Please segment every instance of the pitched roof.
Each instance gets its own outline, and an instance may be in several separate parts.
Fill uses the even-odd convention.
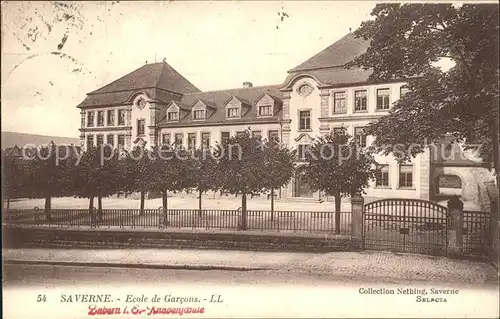
[[[241,88],[185,94],[181,100],[182,103],[191,107],[198,99],[214,107],[213,113],[205,121],[193,121],[189,115],[179,120],[179,122],[169,122],[163,121],[159,124],[163,127],[181,126],[198,123],[201,125],[214,124],[234,124],[252,122],[277,122],[281,113],[281,108],[275,109],[275,115],[272,117],[259,118],[257,115],[257,109],[256,104],[261,97],[266,93],[270,95],[277,100],[278,107],[281,102],[279,97],[283,95],[279,90],[280,85],[273,85],[269,86],[265,86],[245,88]],[[241,119],[236,119],[226,120],[225,103],[233,96],[240,100],[248,103],[249,108],[242,108],[243,115]]]
[[[295,72],[337,66],[342,66],[349,62],[366,51],[370,44],[370,42],[361,38],[355,38],[354,33],[349,33],[334,43],[296,67],[287,72]]]
[[[199,92],[201,91],[198,89],[166,62],[160,62],[145,65],[95,91],[88,93],[89,94],[96,94],[134,90],[144,88],[156,88],[181,94]]]
[[[303,74],[315,77],[322,85],[335,86],[342,86],[359,83],[363,83],[367,82],[372,70],[365,70],[361,68],[357,68],[347,69],[342,66],[340,67],[334,67],[311,70],[303,72],[290,73],[284,83],[286,87],[292,79]]]

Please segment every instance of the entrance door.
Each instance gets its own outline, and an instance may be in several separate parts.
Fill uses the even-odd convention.
[[[447,208],[429,201],[413,199],[384,199],[366,204],[364,208],[364,230],[363,234],[365,249],[383,250],[434,255],[446,255],[447,241]]]
[[[305,171],[303,170],[298,170],[296,175],[295,182],[295,197],[298,197],[313,198],[313,192],[310,188],[306,180],[305,175]]]

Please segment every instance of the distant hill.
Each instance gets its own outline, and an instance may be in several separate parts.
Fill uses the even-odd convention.
[[[64,145],[68,145],[73,144],[79,146],[80,142],[79,138],[52,136],[32,134],[13,132],[1,132],[1,149],[4,149],[16,146],[17,145],[20,147],[27,144],[34,144],[37,146],[45,144],[49,144],[52,140],[56,144]]]

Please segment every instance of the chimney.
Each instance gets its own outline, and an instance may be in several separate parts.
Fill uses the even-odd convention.
[[[253,87],[253,84],[250,82],[243,82],[243,88],[249,88]]]

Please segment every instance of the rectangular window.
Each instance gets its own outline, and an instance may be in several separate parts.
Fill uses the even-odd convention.
[[[168,112],[167,115],[167,120],[170,121],[178,121],[179,119],[179,112]]]
[[[145,119],[138,119],[137,122],[137,134],[140,136],[145,134]]]
[[[120,109],[119,111],[118,109],[118,125],[125,125],[125,111],[124,109]]]
[[[205,110],[195,110],[193,113],[193,119],[196,120],[200,120],[205,119]]]
[[[366,135],[363,127],[357,127],[355,128],[354,129],[354,137],[356,142],[358,146],[362,147],[366,147]]]
[[[366,111],[367,109],[367,91],[365,90],[357,90],[359,91],[355,91],[355,112]]]
[[[306,160],[306,154],[308,149],[310,149],[311,145],[309,144],[299,144],[298,147],[297,152],[298,160],[302,160],[302,161]]]
[[[196,148],[196,133],[188,133],[188,149],[191,150],[195,150]]]
[[[232,107],[227,109],[227,118],[238,118],[239,116],[239,108]]]
[[[175,142],[176,146],[182,146],[183,142],[183,135],[182,133],[179,133],[175,134]]]
[[[400,87],[400,98],[404,96],[409,92],[409,88],[405,85],[404,85]]]
[[[119,135],[118,136],[118,146],[120,147],[124,147],[125,145],[125,135],[121,134]]]
[[[361,147],[366,147],[366,136],[364,130],[364,128],[360,127],[356,127],[354,130],[354,137],[357,145]]]
[[[256,138],[261,139],[262,135],[261,131],[252,131],[252,138]]]
[[[206,132],[208,133],[202,133],[201,137],[202,139],[202,146],[207,148],[210,147],[210,133]]]
[[[400,165],[399,180],[399,187],[404,188],[412,188],[413,186],[413,166],[411,165]]]
[[[279,137],[279,133],[278,130],[269,130],[268,133],[268,140],[271,141],[279,142],[280,141]]]
[[[272,116],[272,106],[270,105],[264,105],[259,107],[259,116]]]
[[[110,126],[114,126],[115,124],[115,110],[108,110],[107,113],[107,125]]]
[[[108,134],[107,137],[107,144],[114,147],[114,135],[110,134]]]
[[[92,135],[87,135],[87,147],[88,149],[94,146],[94,136]]]
[[[346,113],[346,92],[335,92],[334,94],[334,98],[333,113]]]
[[[377,169],[376,176],[376,186],[381,186],[388,187],[389,185],[389,165],[379,165],[379,168]]]
[[[390,99],[390,90],[388,89],[377,89],[377,110],[387,110],[389,109]]]
[[[94,125],[94,113],[93,111],[89,111],[87,114],[87,127],[93,127]]]
[[[104,135],[100,134],[98,134],[96,139],[97,145],[103,145],[104,143]]]
[[[85,116],[81,116],[81,127],[83,128],[85,125]]]
[[[311,124],[310,111],[299,111],[299,130],[310,130],[311,128]]]
[[[228,143],[230,138],[230,132],[221,132],[221,142],[223,145]]]
[[[98,111],[97,114],[97,126],[104,126],[104,111]]]
[[[170,145],[170,135],[169,133],[166,133],[162,134],[162,145]]]

